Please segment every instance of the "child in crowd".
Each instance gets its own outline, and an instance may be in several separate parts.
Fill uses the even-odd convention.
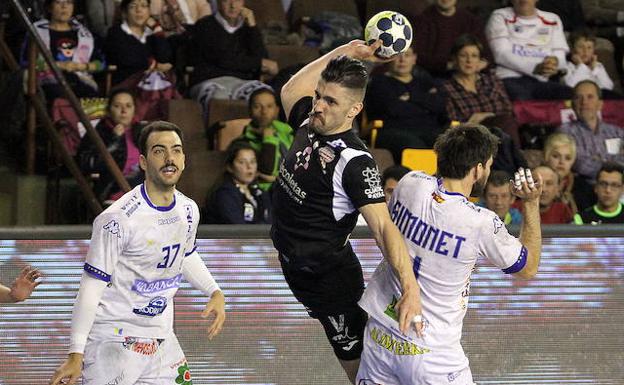
[[[598,84],[601,89],[610,91],[613,90],[614,84],[602,63],[598,61],[595,49],[596,38],[591,32],[583,30],[571,34],[570,41],[571,52],[570,53],[570,61],[567,62],[567,72],[564,78],[565,82],[568,86],[573,87],[579,82],[583,80],[591,80]]]

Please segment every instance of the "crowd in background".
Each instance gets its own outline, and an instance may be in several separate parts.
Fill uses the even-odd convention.
[[[414,29],[413,45],[395,60],[372,68],[360,130],[363,140],[370,141],[364,126],[371,121],[382,121],[374,144],[390,151],[397,165],[405,148],[430,149],[440,133],[453,127],[454,122],[482,123],[500,138],[500,146],[481,203],[496,212],[506,224],[518,224],[522,214],[510,193],[508,181],[518,167],[529,167],[544,180],[544,192],[540,202],[543,223],[624,223],[622,208],[624,149],[624,121],[605,122],[601,116],[605,100],[624,103],[622,94],[624,34],[624,0],[592,0],[562,1],[513,0],[466,8],[461,0],[434,0],[417,15],[406,12]],[[206,194],[204,222],[211,223],[271,223],[270,188],[278,173],[280,157],[290,148],[296,128],[289,126],[279,107],[280,85],[302,65],[283,68],[269,54],[265,43],[272,41],[274,31],[260,28],[253,10],[254,0],[27,0],[36,30],[77,97],[108,97],[96,129],[131,186],[141,181],[136,138],[146,120],[167,119],[160,102],[185,96],[201,104],[206,119],[211,101],[218,99],[244,100],[248,102],[250,123],[226,151],[225,170],[207,170],[224,174],[222,181]],[[514,103],[539,100],[571,100],[572,118],[542,132],[532,144],[522,140],[524,129],[514,115]],[[309,20],[298,20],[298,42],[324,50],[358,37],[366,17],[351,25],[329,13],[315,18],[318,31]],[[93,188],[103,202],[115,200],[121,193],[92,142],[85,136],[73,149],[83,173],[98,175]],[[54,117],[64,92],[40,54],[36,60],[37,79]],[[6,37],[23,67],[28,65],[29,38],[10,18]],[[543,143],[538,159],[526,157],[524,149],[535,149],[534,143]],[[397,182],[401,175],[392,167],[389,180]],[[310,29],[325,35],[325,39],[311,38]],[[293,4],[284,1],[284,13]]]

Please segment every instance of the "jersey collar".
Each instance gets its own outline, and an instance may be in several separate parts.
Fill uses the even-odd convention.
[[[437,182],[438,190],[442,193],[446,194],[447,195],[462,197],[462,198],[467,199],[464,195],[458,192],[452,192],[446,191],[446,190],[443,185],[443,181],[442,178],[437,178]]]
[[[158,211],[165,212],[172,210],[175,206],[176,202],[176,196],[174,192],[173,201],[169,206],[157,206],[152,203],[145,189],[145,184],[141,184],[141,193],[144,199],[149,206]]]

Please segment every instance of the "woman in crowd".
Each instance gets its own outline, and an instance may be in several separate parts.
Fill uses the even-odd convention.
[[[583,178],[573,173],[571,169],[576,159],[576,144],[574,138],[564,133],[554,133],[547,138],[544,147],[544,160],[546,164],[556,171],[559,176],[561,193],[561,201],[569,206],[575,214],[594,204],[596,200],[592,186]]]
[[[271,223],[270,211],[271,207],[269,193],[260,189],[257,183],[257,166],[256,153],[249,143],[242,141],[235,141],[228,148],[226,152],[226,170],[223,182],[213,194],[208,205],[207,222],[225,224],[256,224]]]
[[[50,50],[53,58],[58,66],[62,71],[71,88],[78,97],[93,97],[98,95],[98,86],[93,77],[93,73],[101,71],[104,67],[104,62],[95,38],[88,29],[73,17],[74,9],[74,0],[45,0],[45,9],[48,18],[37,21],[34,25],[40,37]],[[62,89],[41,55],[36,62],[37,76],[47,98],[51,101],[56,98],[64,96]],[[27,66],[28,61],[27,44],[25,44],[22,56],[22,66]]]
[[[443,89],[447,96],[446,103],[446,108],[450,119],[461,122],[481,123],[500,127],[506,132],[511,135],[518,145],[517,128],[512,115],[512,105],[501,81],[491,72],[481,72],[488,64],[483,58],[483,46],[474,35],[462,35],[456,40],[451,52],[451,56],[453,71],[453,76],[443,84]]]
[[[150,0],[122,0],[120,6],[123,20],[121,24],[112,27],[106,38],[105,51],[109,65],[117,65],[117,69],[113,74],[113,84],[117,84],[127,79],[134,74],[152,71],[166,72],[172,69],[172,51],[160,28],[150,15]]]
[[[107,108],[107,115],[95,127],[111,155],[132,187],[142,182],[142,175],[139,165],[140,152],[137,145],[142,125],[136,122],[134,116],[135,102],[131,93],[126,90],[117,90],[111,95]],[[95,144],[91,141],[89,136],[84,136],[78,151],[78,157],[82,171],[86,174],[98,174],[95,184],[95,190],[101,201],[114,200],[118,199],[123,193],[108,170]]]

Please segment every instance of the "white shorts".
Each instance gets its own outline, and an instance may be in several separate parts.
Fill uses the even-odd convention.
[[[115,340],[94,338],[90,336],[85,349],[84,361],[82,374],[83,378],[83,385],[169,385],[175,384],[192,385],[191,377],[187,362],[183,352],[175,335],[171,334],[171,337],[162,340],[127,337]]]
[[[373,318],[369,318],[364,335],[364,346],[356,382],[356,385],[476,385],[473,381],[467,358],[461,348],[437,351],[418,345],[395,331],[384,326]]]

